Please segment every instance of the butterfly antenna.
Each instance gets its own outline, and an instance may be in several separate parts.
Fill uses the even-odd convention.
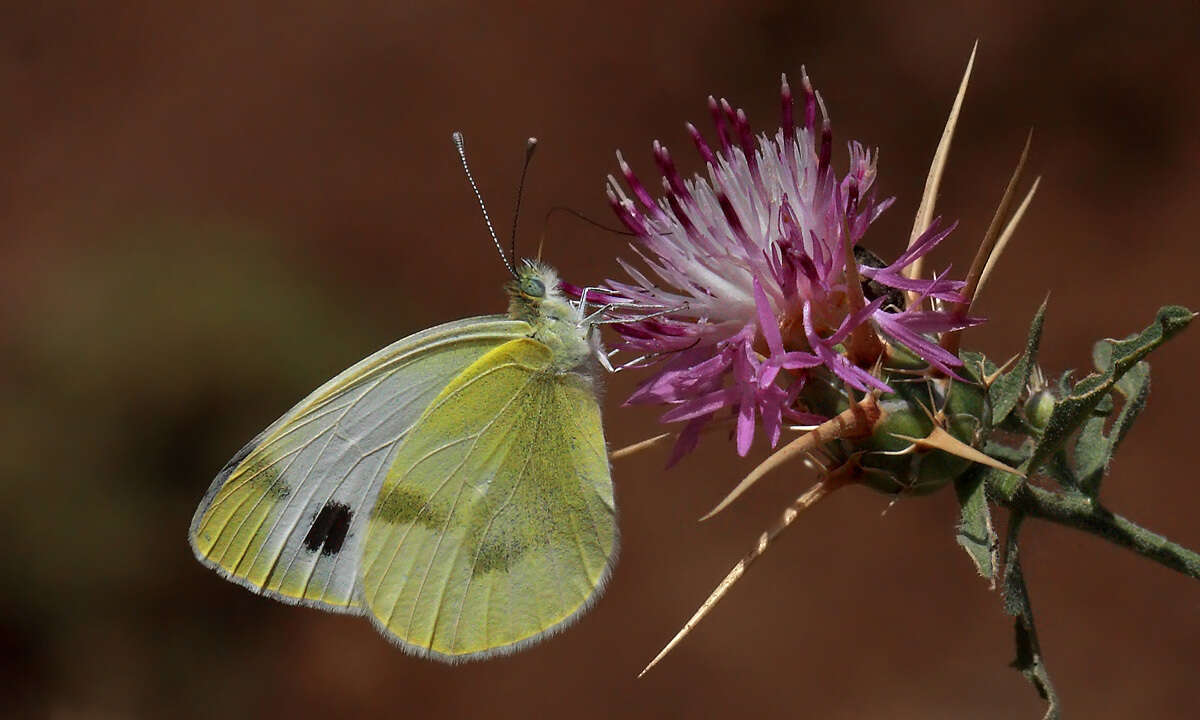
[[[516,259],[516,244],[518,224],[523,193],[527,173],[532,157],[537,146],[538,140],[534,137],[529,137],[526,142],[524,161],[518,186],[513,221],[510,244],[510,257]]]
[[[464,139],[462,132],[456,131],[452,133],[452,138],[460,158],[465,173],[481,209],[490,235],[508,271],[515,277],[517,275],[508,256],[504,252],[503,248],[497,236],[480,192],[469,168],[465,154]]]
[[[589,217],[583,213],[568,206],[552,206],[546,215],[546,223],[556,213],[565,213],[597,228],[617,235],[630,236],[635,236],[635,233],[612,227]]]

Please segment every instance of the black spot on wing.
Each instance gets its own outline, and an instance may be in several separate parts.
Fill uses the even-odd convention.
[[[340,511],[336,516],[322,549],[322,553],[326,555],[334,555],[340,551],[347,535],[350,524],[352,513],[347,506],[339,505]]]
[[[345,540],[350,524],[351,517],[353,513],[347,505],[328,501],[320,510],[303,542],[305,549],[311,552],[316,552],[320,550],[323,555],[333,555],[339,552]]]

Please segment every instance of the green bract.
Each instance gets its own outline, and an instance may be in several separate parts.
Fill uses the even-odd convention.
[[[898,391],[880,396],[878,403],[883,415],[868,438],[842,440],[842,447],[848,455],[862,453],[858,461],[864,469],[862,480],[865,485],[881,492],[924,495],[942,488],[967,470],[972,461],[939,449],[918,447],[913,440],[927,438],[934,429],[935,419],[954,439],[976,448],[983,439],[988,422],[986,395],[981,386],[948,379],[921,378],[914,380],[888,380]]]

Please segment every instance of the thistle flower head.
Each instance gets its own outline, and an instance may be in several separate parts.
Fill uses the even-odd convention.
[[[823,103],[803,74],[798,117],[787,78],[782,79],[782,125],[772,134],[753,134],[745,114],[724,100],[708,99],[718,141],[711,146],[691,123],[686,127],[706,167],[705,175],[681,176],[668,149],[656,141],[652,153],[661,174],[661,196],[656,199],[618,153],[622,182],[609,176],[608,198],[616,214],[636,237],[634,249],[649,272],[622,260],[630,281],[609,281],[598,299],[613,304],[623,348],[641,353],[657,365],[655,374],[641,385],[627,402],[669,404],[663,422],[686,422],[672,460],[693,448],[701,428],[726,408],[736,416],[736,447],[743,456],[760,430],[774,446],[785,424],[816,425],[828,416],[802,399],[805,385],[819,374],[861,391],[891,391],[874,369],[889,346],[900,345],[938,371],[952,374],[960,359],[937,345],[936,335],[980,322],[937,308],[940,301],[959,302],[963,283],[949,279],[946,272],[927,278],[908,277],[904,270],[931,251],[954,229],[936,221],[891,263],[880,261],[858,244],[893,199],[877,200],[874,193],[877,154],[856,142],[849,143],[849,169],[840,179],[831,167],[832,133]],[[900,290],[917,300],[903,303]]]

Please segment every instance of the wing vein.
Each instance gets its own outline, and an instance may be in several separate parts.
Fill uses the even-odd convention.
[[[482,549],[485,541],[499,515],[509,506],[524,481],[531,460],[533,456],[533,443],[528,443],[526,455],[521,470],[508,496],[500,506],[493,512],[481,537],[479,546],[472,561],[471,568],[463,594],[463,599],[456,614],[449,647],[453,648],[457,638],[458,631],[466,601]],[[541,428],[541,414],[538,415],[534,438],[538,438]],[[455,558],[455,563],[463,547],[461,544]],[[446,586],[443,586],[442,599],[444,600]],[[439,600],[439,615],[441,607],[442,600]],[[435,616],[435,629],[437,624],[437,617]],[[518,430],[514,424],[514,433]]]
[[[446,479],[435,493],[430,496],[430,501],[454,478],[470,456],[477,444],[480,437],[496,422],[519,395],[523,393],[525,387],[523,386],[521,390],[513,395],[500,409],[492,419],[474,436],[471,448],[464,456],[463,462],[459,464],[449,478]],[[438,535],[432,556],[436,557],[450,521],[457,509],[458,502],[461,498],[463,488],[465,488],[466,483],[464,482],[459,490],[443,524],[442,530]],[[413,609],[406,627],[406,636],[411,637],[412,622],[416,613],[417,603],[424,591],[424,586],[432,566],[432,564],[425,569],[425,570],[415,595]],[[398,545],[388,566],[388,573],[394,563],[395,556],[399,549]],[[389,616],[388,625],[390,628],[394,614],[395,606]],[[525,386],[532,380],[527,380]]]

